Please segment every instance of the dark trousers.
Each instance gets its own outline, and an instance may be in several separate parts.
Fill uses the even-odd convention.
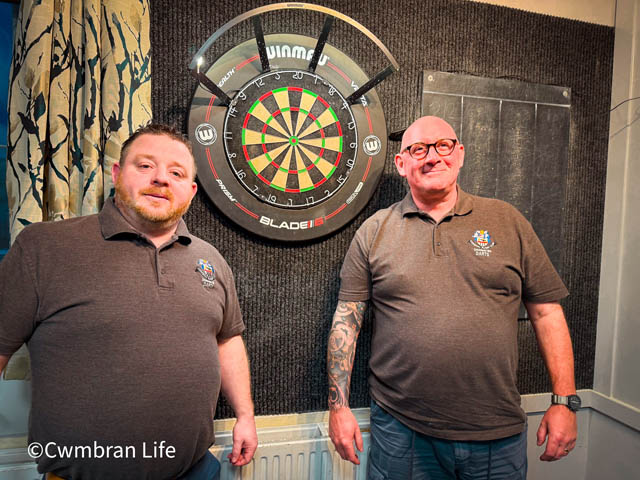
[[[215,456],[211,452],[207,451],[204,456],[189,469],[179,480],[218,480],[220,477],[220,471],[221,465]]]
[[[520,434],[501,439],[489,441],[450,441],[429,436],[414,431],[397,420],[372,401],[371,406],[371,439],[372,443],[368,459],[368,480],[526,480],[527,466],[527,455],[526,430]]]
[[[216,457],[207,451],[203,457],[199,460],[182,476],[177,480],[219,480],[220,476],[220,464]],[[61,477],[54,476],[51,474],[44,473],[42,480],[47,480],[47,476],[56,480]]]

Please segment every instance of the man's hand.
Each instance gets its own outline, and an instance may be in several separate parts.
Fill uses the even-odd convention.
[[[357,448],[361,453],[363,450],[363,442],[361,432],[358,424],[351,410],[347,407],[335,409],[331,409],[329,419],[329,435],[339,454],[342,458],[359,466],[360,462],[354,448],[354,440]]]
[[[537,445],[540,446],[544,444],[545,439],[547,439],[547,444],[544,453],[540,456],[540,460],[545,461],[554,461],[564,457],[575,447],[577,435],[577,421],[576,414],[563,405],[551,405],[543,417],[537,432]]]
[[[1,355],[0,356],[0,373],[1,375],[8,362],[10,357],[9,356]]]
[[[257,433],[256,428],[255,421],[253,416],[247,416],[237,419],[233,429],[233,446],[232,451],[228,456],[232,465],[240,467],[249,463],[253,457],[258,445]]]

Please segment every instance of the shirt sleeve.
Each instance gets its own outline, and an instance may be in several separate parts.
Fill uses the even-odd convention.
[[[25,231],[23,231],[7,254],[0,263],[0,355],[10,356],[19,349],[21,345],[29,340],[35,328],[38,309],[38,298],[35,280],[35,270],[26,250],[21,243],[21,237]]]
[[[229,338],[241,334],[245,328],[237,295],[234,276],[229,266],[224,261],[224,274],[222,280],[225,293],[225,300],[224,313],[222,325],[217,335],[218,340]]]
[[[371,276],[369,258],[370,241],[372,222],[367,220],[356,233],[351,243],[344,260],[340,273],[340,289],[338,295],[339,300],[348,301],[366,301],[370,299],[371,295]]]
[[[523,285],[522,300],[538,303],[554,302],[565,298],[569,293],[547,254],[541,242],[530,223],[523,216],[520,223],[522,244],[522,257]]]

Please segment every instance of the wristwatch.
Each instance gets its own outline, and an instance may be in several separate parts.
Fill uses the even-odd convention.
[[[570,409],[572,412],[576,412],[580,409],[581,405],[581,400],[578,395],[560,396],[561,395],[552,394],[551,399],[551,405],[563,405]]]

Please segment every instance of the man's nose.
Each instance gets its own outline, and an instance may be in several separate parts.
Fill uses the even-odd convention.
[[[168,185],[169,181],[169,173],[166,169],[160,168],[156,168],[154,171],[153,182],[154,184],[163,185]]]
[[[436,150],[436,149],[434,145],[430,145],[426,147],[428,150],[425,159],[425,163],[433,164],[437,163],[440,159],[440,157]]]

